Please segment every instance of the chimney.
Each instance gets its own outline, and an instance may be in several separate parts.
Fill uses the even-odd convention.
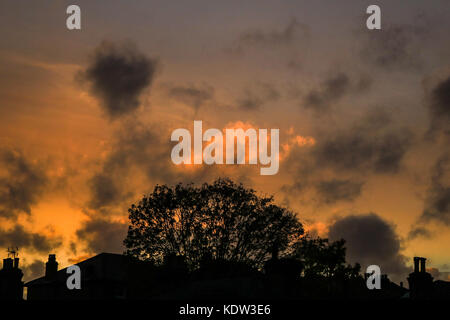
[[[8,270],[13,268],[13,260],[10,258],[5,258],[7,259],[3,259],[3,268],[4,270]]]
[[[50,279],[55,278],[57,273],[58,265],[55,254],[50,254],[47,263],[46,261],[45,278]]]
[[[19,267],[19,258],[14,258],[14,266],[13,264],[14,269],[18,269]]]
[[[420,259],[421,267],[421,272],[426,272],[425,261],[426,263],[426,258],[422,258]]]
[[[419,262],[420,258],[418,257],[414,257],[414,273],[418,273],[419,271]]]

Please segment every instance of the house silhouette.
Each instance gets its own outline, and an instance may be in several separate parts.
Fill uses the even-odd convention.
[[[3,259],[3,269],[0,270],[0,300],[21,300],[23,296],[23,284],[22,280],[23,274],[22,270],[19,267],[19,258],[15,257],[13,258],[9,258]]]
[[[66,268],[59,270],[55,254],[50,254],[46,263],[44,276],[23,284],[22,280],[23,274],[19,267],[19,258],[8,258],[3,260],[3,268],[0,272],[0,299],[8,299],[21,300],[23,295],[23,286],[27,287],[27,300],[76,300],[115,299],[204,299],[221,300],[225,298],[273,298],[277,299],[330,298],[401,299],[399,298],[418,299],[450,298],[450,282],[438,280],[434,282],[432,277],[426,270],[426,258],[414,257],[414,271],[408,275],[409,290],[390,281],[387,275],[381,276],[381,290],[370,290],[366,288],[365,279],[361,277],[351,280],[336,278],[320,282],[302,277],[298,274],[298,262],[291,259],[279,258],[274,254],[267,262],[264,270],[256,270],[246,265],[232,262],[207,259],[195,270],[189,270],[182,256],[168,256],[162,265],[156,266],[152,263],[137,260],[125,255],[109,253],[102,253],[78,263],[81,273],[81,289],[68,289],[66,282],[69,276]]]
[[[27,291],[27,300],[46,300],[97,299],[122,299],[132,297],[140,287],[138,279],[136,275],[143,273],[144,268],[152,268],[148,263],[137,261],[123,255],[110,253],[102,253],[83,261],[77,263],[81,271],[81,289],[68,289],[66,282],[69,275],[66,268],[57,271],[58,264],[55,255],[50,254],[47,262],[44,276],[26,283]]]

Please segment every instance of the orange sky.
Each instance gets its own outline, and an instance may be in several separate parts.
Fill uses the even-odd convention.
[[[382,1],[386,11],[383,34],[375,36],[366,33],[361,19],[365,7],[355,0],[337,9],[335,3],[327,5],[256,2],[246,5],[236,3],[209,5],[204,1],[196,1],[191,5],[172,6],[161,2],[137,1],[132,7],[124,2],[79,1],[83,16],[82,31],[65,30],[65,1],[44,1],[40,4],[5,0],[0,7],[0,28],[3,38],[0,48],[0,149],[15,154],[15,160],[3,165],[0,188],[28,183],[30,211],[0,203],[10,214],[0,216],[1,233],[20,225],[30,234],[39,234],[49,241],[51,253],[56,253],[62,267],[81,257],[105,251],[121,251],[119,237],[125,234],[128,206],[158,183],[199,182],[211,181],[218,176],[229,176],[264,193],[275,195],[276,201],[295,210],[309,230],[327,237],[330,226],[347,216],[374,213],[391,227],[400,245],[395,254],[407,257],[406,265],[410,265],[414,254],[430,258],[429,266],[444,272],[450,271],[448,207],[432,220],[421,218],[437,182],[444,189],[449,187],[448,171],[433,181],[433,169],[448,152],[448,137],[442,124],[436,125],[434,138],[427,138],[427,133],[433,125],[432,102],[434,90],[450,76],[450,47],[442,30],[448,29],[448,4],[438,1],[423,3],[414,0],[408,8]],[[192,130],[193,120],[203,120],[203,128],[280,128],[280,170],[275,176],[260,176],[258,166],[229,166],[175,167],[170,161],[170,133],[178,127]],[[156,67],[151,79],[137,95],[138,106],[120,117],[111,118],[104,99],[92,87],[96,80],[86,76],[87,70],[95,64],[102,41],[109,41],[119,52],[128,50],[137,56],[152,60]],[[36,259],[44,260],[49,253],[29,240],[21,248],[22,265],[29,265]],[[45,181],[39,189],[31,186],[38,183],[24,174],[23,181],[9,175],[19,160],[23,160],[32,173],[41,172]],[[105,178],[121,188],[104,203],[94,197],[105,185]],[[411,237],[411,231],[420,225],[428,231],[428,236]],[[0,234],[0,245],[6,248],[9,244]],[[426,18],[418,22],[414,18],[422,12]]]

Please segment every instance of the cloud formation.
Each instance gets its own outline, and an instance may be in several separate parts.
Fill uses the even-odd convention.
[[[337,240],[342,238],[346,240],[346,244],[348,261],[352,263],[358,262],[362,265],[363,270],[369,265],[375,264],[380,266],[382,273],[386,273],[392,275],[392,279],[403,280],[406,275],[410,270],[406,265],[406,258],[401,253],[401,242],[393,226],[374,213],[369,213],[360,215],[351,215],[338,220],[329,227],[329,238],[332,240]]]
[[[128,224],[99,218],[95,218],[84,223],[82,227],[76,232],[79,241],[84,243],[88,252],[93,253],[109,252],[110,253],[123,253],[124,249],[123,244],[126,235]]]
[[[356,181],[352,181],[348,179],[333,179],[317,182],[316,189],[319,196],[319,202],[327,204],[333,204],[339,201],[352,201],[358,197],[361,194],[363,185],[364,183]]]
[[[132,194],[124,192],[124,186],[121,185],[121,180],[117,179],[116,172],[112,171],[107,171],[107,168],[103,168],[103,171],[95,174],[88,182],[88,186],[91,192],[90,195],[90,200],[87,207],[94,209],[99,209],[106,206],[118,205],[124,200],[128,198]]]
[[[91,209],[96,210],[119,205],[132,197],[133,183],[140,178],[148,178],[154,182],[165,182],[174,181],[175,175],[171,169],[170,154],[171,147],[168,139],[164,140],[157,128],[151,126],[145,125],[135,118],[131,120],[123,122],[121,127],[114,134],[112,145],[112,150],[107,154],[106,158],[101,165],[101,169],[92,176],[88,183],[90,191],[90,199],[87,205]],[[131,174],[136,167],[143,175],[140,177],[136,177]]]
[[[292,183],[281,187],[287,196],[298,195],[300,191],[304,194],[308,191],[313,190],[320,205],[330,205],[340,201],[353,201],[362,193],[364,183],[370,179],[369,174],[384,174],[393,175],[399,173],[402,167],[403,159],[413,144],[414,137],[409,129],[393,125],[390,115],[382,110],[378,109],[370,112],[357,121],[342,128],[336,127],[326,128],[326,131],[314,134],[315,144],[309,148],[307,152],[301,148],[293,148],[284,162],[289,164],[289,169],[292,174],[293,179]]]
[[[121,116],[132,113],[137,110],[140,104],[140,97],[144,90],[152,84],[158,64],[157,60],[149,58],[138,51],[135,45],[130,43],[121,45],[108,42],[103,42],[96,50],[87,68],[79,74],[79,78],[88,83],[92,94],[100,100],[103,110],[110,119],[115,119]]]
[[[295,19],[291,19],[287,25],[281,30],[267,31],[257,29],[245,32],[239,37],[238,44],[238,48],[241,49],[246,46],[262,46],[266,47],[271,46],[284,46],[293,44],[301,38],[307,37],[309,33],[309,28],[304,24],[300,23]]]
[[[4,149],[0,151],[0,217],[17,219],[17,215],[21,213],[31,214],[31,207],[36,204],[43,193],[49,181],[46,173],[46,169],[44,165],[40,163],[31,161],[20,151]]]
[[[168,86],[167,91],[168,95],[173,99],[184,104],[189,106],[197,110],[208,102],[212,100],[214,96],[214,91],[213,87],[206,85],[199,86],[191,85],[175,85],[171,86]]]
[[[425,222],[434,221],[450,227],[450,155],[446,153],[440,157],[432,169],[431,185],[428,191],[425,203],[425,207],[420,219],[420,220]]]
[[[412,228],[408,234],[408,240],[412,240],[418,238],[430,238],[433,236],[431,232],[426,228],[422,226],[418,226],[413,228]]]
[[[110,209],[124,204],[129,205],[136,196],[137,191],[140,195],[151,190],[155,184],[162,183],[173,185],[180,182],[187,183],[201,183],[211,180],[220,176],[220,170],[226,170],[217,166],[202,166],[180,167],[173,164],[170,156],[173,145],[169,140],[170,134],[167,128],[147,125],[136,119],[131,119],[123,122],[121,127],[114,134],[111,151],[107,154],[98,171],[93,174],[88,183],[90,198],[86,207],[98,214],[99,210],[105,214],[112,213]],[[246,171],[242,167],[241,172]]]
[[[8,230],[4,230],[0,229],[0,246],[5,248],[11,246],[16,246],[21,249],[25,249],[33,252],[46,253],[61,246],[63,241],[58,237],[51,238],[43,235],[25,230],[23,226],[16,224],[13,228]]]
[[[313,150],[313,156],[317,166],[333,168],[337,170],[356,171],[366,171],[377,173],[395,173],[399,170],[402,159],[412,143],[413,137],[409,129],[405,128],[391,128],[388,126],[389,122],[389,117],[382,112],[370,114],[370,115],[361,121],[357,122],[343,130],[329,134],[317,139],[318,142]]]
[[[349,90],[350,86],[350,80],[348,76],[344,73],[340,73],[324,81],[320,89],[314,89],[309,92],[305,97],[303,102],[304,108],[310,108],[318,110],[323,111],[328,108],[330,104],[338,100]]]
[[[347,73],[341,72],[330,75],[316,88],[311,89],[303,98],[301,105],[303,108],[312,110],[319,115],[329,111],[332,105],[340,101],[345,95],[365,92],[371,88],[372,80],[368,76],[362,75],[360,77],[357,81],[353,80]]]
[[[431,95],[431,101],[428,106],[430,117],[430,123],[429,134],[433,135],[438,132],[442,132],[445,136],[450,137],[450,75],[448,78],[438,83],[436,87],[432,90]]]
[[[406,24],[402,25],[394,24],[384,26],[381,32],[375,32],[365,29],[363,32],[363,46],[361,50],[361,55],[363,60],[386,70],[400,70],[404,71],[420,69],[423,65],[423,58],[421,54],[421,49],[428,33],[426,26],[418,23],[412,25]]]
[[[23,280],[25,282],[38,278],[44,275],[45,273],[45,263],[39,260],[34,260],[31,264],[25,265],[21,267],[22,271],[24,275]]]
[[[264,104],[277,101],[281,95],[275,86],[269,83],[258,82],[256,85],[251,88],[247,88],[243,91],[243,95],[237,99],[236,98],[236,103],[239,109],[250,111],[259,110]]]

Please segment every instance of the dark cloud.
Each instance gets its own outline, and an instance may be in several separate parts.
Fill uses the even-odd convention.
[[[323,203],[329,204],[333,204],[339,201],[352,201],[358,197],[361,193],[362,187],[364,183],[350,180],[333,179],[331,180],[321,181],[316,184],[316,190],[319,196],[319,200]]]
[[[394,173],[398,172],[402,160],[405,154],[411,145],[413,139],[411,131],[405,128],[391,128],[388,126],[389,118],[385,113],[378,113],[369,116],[356,124],[340,131],[318,138],[318,142],[312,151],[315,163],[319,167],[324,167],[333,168],[337,170],[356,171],[371,171],[377,173]]]
[[[34,260],[31,264],[23,266],[21,268],[24,275],[23,280],[25,282],[38,278],[44,275],[45,273],[45,263],[39,260]]]
[[[36,204],[48,185],[48,180],[46,172],[46,168],[44,164],[32,161],[26,158],[22,152],[10,150],[0,150],[0,217],[9,218],[16,218],[18,214],[22,213],[31,214],[31,207]]]
[[[245,91],[244,96],[238,99],[237,100],[237,104],[238,108],[245,110],[259,110],[263,104],[264,103],[262,99],[248,91]]]
[[[88,184],[90,191],[90,199],[88,202],[88,208],[96,210],[111,206],[116,206],[131,198],[133,194],[130,190],[133,188],[132,183],[137,178],[142,178],[132,176],[133,169],[138,169],[142,176],[150,178],[155,182],[167,182],[172,180],[175,176],[170,167],[170,157],[171,147],[167,137],[164,141],[158,129],[150,126],[146,126],[137,119],[134,119],[129,121],[125,121],[120,128],[114,134],[112,145],[112,149],[107,155],[98,172],[93,175]]]
[[[354,91],[357,93],[362,93],[368,91],[371,87],[373,82],[372,78],[367,75],[361,75],[359,79],[354,86]]]
[[[408,240],[412,240],[418,238],[430,238],[433,236],[431,232],[426,228],[422,226],[420,226],[412,228],[408,235]]]
[[[305,96],[304,101],[304,106],[307,108],[319,109],[319,110],[323,111],[328,108],[330,104],[337,101],[349,90],[350,86],[350,82],[349,78],[346,74],[340,73],[328,79],[323,83],[321,89],[315,89],[311,91]]]
[[[103,42],[95,52],[88,68],[79,74],[79,78],[88,83],[92,94],[99,99],[106,114],[112,119],[131,113],[139,107],[139,99],[144,90],[151,85],[157,69],[157,61],[149,58],[138,51],[134,44],[129,43],[121,45],[117,45],[109,42]]]
[[[40,234],[27,231],[20,225],[15,225],[12,229],[6,230],[0,230],[0,246],[5,248],[11,246],[18,247],[21,249],[26,249],[30,251],[43,253],[47,253],[56,248],[60,247],[62,243],[60,238],[50,238],[46,236]]]
[[[285,160],[293,179],[291,184],[282,186],[282,190],[287,197],[294,197],[298,199],[300,194],[305,195],[304,202],[313,197],[307,192],[314,190],[321,204],[331,204],[339,199],[349,201],[356,199],[361,194],[363,184],[368,180],[370,174],[396,174],[401,170],[404,157],[414,142],[414,137],[409,129],[396,126],[391,119],[391,115],[381,109],[377,109],[369,113],[357,121],[342,128],[330,127],[313,135],[316,141],[315,145],[308,148],[294,147]]]
[[[112,205],[119,204],[125,199],[129,198],[130,194],[123,191],[123,186],[121,186],[119,181],[115,177],[113,171],[105,172],[105,168],[104,171],[96,174],[88,181],[88,185],[90,189],[91,193],[91,198],[89,202],[88,207],[94,209],[98,209],[103,207]]]
[[[70,250],[73,255],[77,255],[77,246],[76,242],[72,241],[73,242],[70,242],[69,246]]]
[[[434,135],[438,132],[442,132],[448,137],[450,137],[450,76],[448,78],[437,84],[437,86],[432,90],[431,95],[431,100],[429,105],[430,119],[430,125],[429,134]]]
[[[313,110],[318,114],[328,112],[333,104],[338,102],[346,95],[352,93],[361,93],[367,91],[371,86],[372,80],[368,76],[362,75],[357,81],[353,81],[348,74],[341,72],[332,75],[323,81],[320,86],[309,91],[303,98],[301,106],[304,108]]]
[[[185,85],[176,85],[172,86],[169,86],[167,90],[169,96],[174,99],[195,109],[199,109],[201,107],[206,103],[212,100],[214,96],[214,90],[211,86],[205,85],[201,86]]]
[[[421,68],[423,64],[423,58],[421,54],[421,50],[428,34],[427,27],[420,23],[421,20],[416,20],[420,22],[410,25],[383,25],[382,30],[376,31],[364,29],[363,33],[363,47],[361,51],[362,58],[378,67],[388,70],[417,70]]]
[[[238,48],[241,49],[246,46],[284,46],[293,44],[299,40],[299,39],[307,37],[309,34],[309,28],[304,24],[300,23],[295,19],[291,19],[284,29],[269,32],[261,30],[252,30],[244,33],[239,37],[238,44]]]
[[[434,221],[450,227],[450,155],[446,153],[440,157],[432,169],[431,185],[428,191],[425,203],[425,207],[420,220],[425,222]]]
[[[103,219],[93,219],[84,223],[82,227],[76,232],[79,242],[85,243],[87,250],[91,253],[99,253],[104,252],[117,253],[121,253],[124,251],[123,242],[126,236],[127,230],[127,224]]]
[[[254,87],[245,89],[242,96],[236,100],[237,107],[244,110],[257,110],[261,108],[264,104],[276,101],[281,97],[281,95],[274,85],[268,83],[257,83]]]
[[[369,214],[348,216],[338,220],[329,227],[329,238],[332,240],[337,240],[342,238],[346,240],[347,254],[348,261],[352,263],[359,262],[362,266],[364,271],[368,265],[374,264],[380,266],[382,273],[387,273],[391,279],[397,280],[403,280],[410,269],[406,266],[406,258],[400,253],[401,249],[401,242],[393,226],[374,213]]]

